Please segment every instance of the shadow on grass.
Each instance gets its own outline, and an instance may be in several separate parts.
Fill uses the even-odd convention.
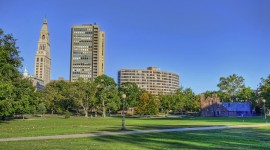
[[[126,129],[131,128],[131,130],[144,130],[159,129],[168,129],[183,128],[187,128],[202,127],[209,127],[212,125],[153,125],[137,126],[133,126],[131,125],[126,127],[128,128]],[[216,126],[224,126],[222,125],[213,125]]]
[[[269,149],[270,145],[270,137],[269,139],[270,132],[270,128],[266,129],[261,129],[255,128],[257,129],[248,129],[250,130],[242,129],[216,130],[206,131],[179,132],[156,133],[148,134],[138,134],[115,136],[108,136],[92,137],[91,140],[92,140],[106,144],[111,144],[127,146],[126,149],[184,149],[182,148],[189,149]],[[121,147],[118,148],[121,149]]]
[[[210,125],[148,125],[140,126],[136,125],[132,126],[133,125],[130,125],[126,126],[126,131],[130,131],[143,130],[148,130],[169,129],[186,128],[204,127],[210,127]],[[100,133],[100,131],[113,132],[117,132],[122,131],[121,128],[123,127],[119,126],[112,126],[114,127],[109,127],[105,129],[101,129],[96,131],[97,132],[90,132],[93,133]],[[222,125],[214,125],[217,126],[224,126]]]
[[[9,122],[7,121],[2,121],[1,119],[0,124],[9,124]]]

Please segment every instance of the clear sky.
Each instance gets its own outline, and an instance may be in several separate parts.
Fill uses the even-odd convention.
[[[218,90],[217,85],[221,76],[225,77],[234,73],[245,77],[245,84],[253,89],[257,88],[261,77],[266,78],[270,73],[270,0],[0,0],[0,27],[7,33],[12,33],[17,40],[17,44],[24,60],[23,65],[26,66],[31,75],[34,71],[34,60],[41,27],[44,17],[47,17],[50,36],[52,64],[51,79],[56,79],[61,76],[69,80],[69,75],[71,28],[74,25],[89,24],[97,23],[102,30],[106,32],[106,64],[105,73],[114,78],[117,82],[117,71],[122,68],[134,68],[141,69],[150,66],[155,66],[165,71],[174,72],[180,75],[180,85],[186,88],[190,87],[197,93],[203,92],[207,90]]]

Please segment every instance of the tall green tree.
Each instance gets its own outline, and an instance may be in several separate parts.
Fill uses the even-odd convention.
[[[171,94],[169,95],[161,95],[159,96],[161,111],[165,113],[165,117],[167,117],[170,110],[172,110],[174,105],[173,106],[175,99],[175,94]]]
[[[156,97],[152,95],[147,92],[144,92],[140,95],[139,100],[139,101],[135,110],[136,110],[136,113],[140,115],[156,115],[158,112],[160,106],[159,101],[155,98]]]
[[[43,116],[46,112],[46,108],[45,104],[41,103],[39,105],[38,103],[37,109],[37,113],[42,115],[40,116],[43,117]]]
[[[34,107],[36,98],[34,91],[34,86],[33,88],[32,82],[27,79],[23,79],[22,76],[18,70],[22,65],[22,59],[19,55],[18,47],[16,47],[16,41],[11,34],[5,34],[1,28],[0,30],[0,115],[3,119],[8,116],[12,116],[16,114],[20,114],[29,113],[32,107]]]
[[[13,81],[17,78],[21,78],[21,75],[18,69],[23,66],[22,65],[23,58],[19,56],[18,46],[17,48],[16,45],[16,41],[11,34],[4,34],[3,30],[0,27],[0,80],[3,81]]]
[[[40,92],[39,96],[40,102],[41,100],[46,107],[46,109],[47,109],[52,113],[50,114],[54,114],[59,108],[59,104],[58,106],[59,100],[61,97],[58,86],[57,85],[57,81],[51,81],[51,82],[47,84],[45,89],[40,91],[38,92]]]
[[[122,94],[126,94],[126,100],[125,98],[126,104],[124,105],[128,108],[131,107],[135,107],[137,104],[139,100],[139,96],[141,95],[142,91],[137,85],[136,83],[127,82],[123,82],[125,83],[122,83],[119,89],[119,95],[121,96]]]
[[[268,109],[270,106],[270,74],[266,77],[268,78],[261,78],[261,82],[259,88],[260,93],[259,97],[266,100],[266,103],[265,104]]]
[[[88,113],[91,105],[92,106],[94,102],[95,104],[95,95],[97,91],[97,84],[93,81],[84,81],[83,78],[79,78],[76,82],[73,82],[74,93],[74,97],[77,102],[83,109],[86,118],[87,116],[88,118]]]
[[[193,111],[198,111],[200,106],[199,99],[192,90],[191,88],[188,88],[184,90],[183,93],[184,105],[185,103],[184,108],[187,111],[195,112]]]
[[[86,99],[88,99],[89,105],[91,111],[92,113],[94,109],[95,111],[96,113],[97,107],[95,106],[99,103],[98,102],[96,95],[98,89],[97,84],[96,82],[92,81],[88,81],[86,84],[87,88],[86,89]],[[92,118],[92,114],[91,112],[91,116]]]
[[[4,82],[0,81],[0,115],[4,121],[5,117],[12,116],[15,114],[15,109],[13,107],[12,103],[14,99],[13,92],[13,91],[15,87],[11,84],[13,83],[8,82]]]
[[[172,110],[175,112],[181,112],[181,114],[184,110],[185,102],[184,96],[183,89],[182,87],[180,88],[176,91],[176,92],[173,97],[174,97],[174,100],[172,101],[173,103]]]
[[[236,100],[236,95],[239,91],[245,87],[244,82],[244,78],[241,76],[239,76],[235,74],[231,75],[227,77],[221,77],[219,83],[217,85],[220,89],[220,91],[227,93],[229,97],[227,97],[229,98],[224,100],[231,101]]]
[[[38,105],[37,94],[35,91],[35,87],[33,87],[33,85],[32,81],[26,78],[27,79],[20,79],[13,83],[15,87],[13,91],[14,97],[13,105],[15,109],[15,114],[18,115],[22,115],[23,119],[24,118],[24,114],[33,113],[34,113],[35,110],[37,105]]]
[[[256,100],[256,93],[249,87],[245,87],[241,89],[236,95],[238,101],[242,101],[249,102]]]
[[[51,82],[47,84],[45,89],[40,91],[40,98],[44,104],[45,104],[47,109],[51,111],[52,115],[55,112],[61,113],[63,112],[70,111],[74,108],[77,107],[73,95],[74,97],[74,90],[72,87],[72,83],[67,82],[63,80],[59,80],[57,81],[51,81]]]
[[[97,84],[98,89],[97,93],[97,97],[99,100],[99,104],[101,105],[102,109],[102,116],[105,117],[106,117],[106,112],[107,108],[116,109],[118,108],[120,103],[120,99],[118,95],[118,92],[117,85],[114,80],[114,79],[106,75],[100,75],[102,76],[98,76],[95,80],[96,85]]]

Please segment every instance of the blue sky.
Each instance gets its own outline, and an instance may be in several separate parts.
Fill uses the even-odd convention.
[[[245,84],[253,88],[257,88],[261,77],[266,78],[270,73],[270,65],[269,61],[270,51],[270,1],[266,0],[145,0],[57,0],[1,0],[0,5],[0,27],[7,33],[12,33],[17,40],[17,44],[24,60],[23,65],[27,67],[29,73],[33,74],[34,68],[34,59],[37,48],[39,33],[44,17],[47,17],[50,35],[52,64],[51,79],[56,79],[62,77],[69,79],[71,28],[74,25],[97,23],[106,34],[106,64],[105,73],[114,78],[117,82],[117,71],[122,68],[146,68],[149,66],[155,66],[165,71],[174,72],[180,75],[180,84],[186,88],[191,87],[196,94],[208,90],[218,90],[217,85],[221,76],[225,77],[234,73],[245,77]]]

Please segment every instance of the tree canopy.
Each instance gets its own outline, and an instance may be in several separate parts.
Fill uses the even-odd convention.
[[[11,34],[5,34],[1,28],[0,31],[0,117],[1,115],[3,120],[5,117],[10,116],[18,115],[18,114],[22,115],[36,110],[36,96],[35,89],[32,84],[30,80],[22,78],[22,76],[18,70],[22,65],[23,60],[19,55],[18,47],[16,47],[16,41]]]
[[[117,85],[114,80],[114,79],[106,75],[100,75],[102,76],[98,76],[95,80],[95,84],[96,83],[98,88],[97,95],[97,96],[99,100],[99,104],[101,105],[102,109],[102,116],[105,117],[106,117],[106,111],[107,109],[111,109],[116,110],[118,107],[119,109],[119,103],[120,99],[118,96],[118,92]]]
[[[223,98],[227,100],[232,101],[236,99],[236,94],[240,91],[245,87],[244,82],[244,78],[241,76],[239,76],[235,74],[234,74],[232,75],[231,75],[227,77],[221,77],[219,83],[217,85],[220,89],[220,91],[225,93]]]

